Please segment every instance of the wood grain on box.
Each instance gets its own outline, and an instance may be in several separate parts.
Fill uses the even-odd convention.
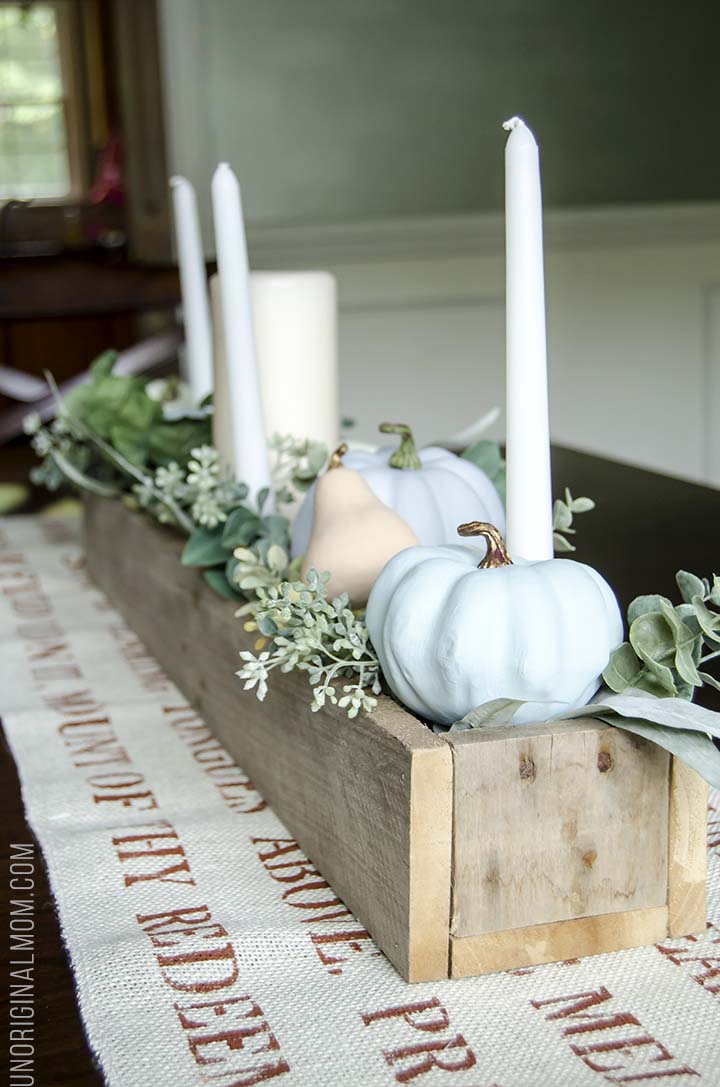
[[[214,595],[197,570],[180,565],[181,538],[116,501],[89,499],[86,504],[85,537],[89,572],[234,758],[246,771],[340,899],[352,910],[404,977],[412,981],[488,972],[630,947],[705,928],[705,788],[699,777],[654,745],[589,719],[554,725],[519,726],[441,736],[384,696],[373,714],[352,720],[332,705],[312,714],[306,675],[277,673],[263,704],[237,680],[238,652],[253,641],[234,616],[234,605]]]

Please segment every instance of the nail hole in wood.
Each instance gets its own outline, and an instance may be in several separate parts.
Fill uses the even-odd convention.
[[[534,761],[528,756],[521,755],[519,765],[519,775],[522,782],[531,783],[536,779],[536,769]]]
[[[598,769],[600,773],[606,773],[612,770],[614,766],[614,761],[610,753],[605,751],[599,751],[597,762]]]

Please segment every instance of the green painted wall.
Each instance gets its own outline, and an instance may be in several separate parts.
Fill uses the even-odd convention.
[[[632,0],[200,0],[161,0],[166,41],[166,94],[169,99],[171,160],[201,186],[219,158],[229,159],[241,177],[248,220],[254,223],[300,223],[497,210],[502,204],[502,120],[518,112],[534,127],[542,147],[545,199],[548,206],[720,199],[720,3],[685,0],[683,4]]]

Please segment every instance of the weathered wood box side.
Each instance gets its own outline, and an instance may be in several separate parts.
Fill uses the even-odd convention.
[[[214,732],[249,775],[339,897],[351,908],[392,962],[409,981],[457,977],[637,946],[705,928],[705,786],[695,774],[653,745],[593,720],[462,733],[441,738],[389,699],[382,697],[375,713],[352,721],[333,706],[311,714],[306,676],[278,674],[263,704],[237,680],[238,652],[252,641],[235,618],[233,605],[212,593],[197,570],[181,566],[182,540],[143,515],[129,512],[120,503],[94,498],[86,502],[85,540],[89,572]]]
[[[254,783],[333,889],[362,922],[394,965],[408,980],[429,980],[448,976],[452,797],[452,761],[449,746],[389,699],[383,698],[374,714],[349,720],[345,712],[329,707],[312,714],[307,677],[298,673],[277,676],[263,704],[237,678],[239,650],[252,648],[252,638],[234,616],[235,607],[209,589],[198,570],[181,566],[182,538],[143,515],[130,512],[117,501],[92,498],[86,502],[84,530],[88,572]]]

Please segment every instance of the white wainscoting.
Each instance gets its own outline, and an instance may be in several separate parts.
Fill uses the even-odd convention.
[[[720,205],[604,209],[550,213],[545,220],[552,433],[555,441],[683,477],[720,484]],[[251,260],[255,267],[326,267],[338,277],[340,293],[341,400],[343,413],[355,419],[357,438],[373,439],[377,423],[387,418],[413,423],[422,442],[450,435],[504,400],[504,267],[502,221],[496,216],[461,219],[250,231]],[[492,433],[502,435],[502,419]]]

